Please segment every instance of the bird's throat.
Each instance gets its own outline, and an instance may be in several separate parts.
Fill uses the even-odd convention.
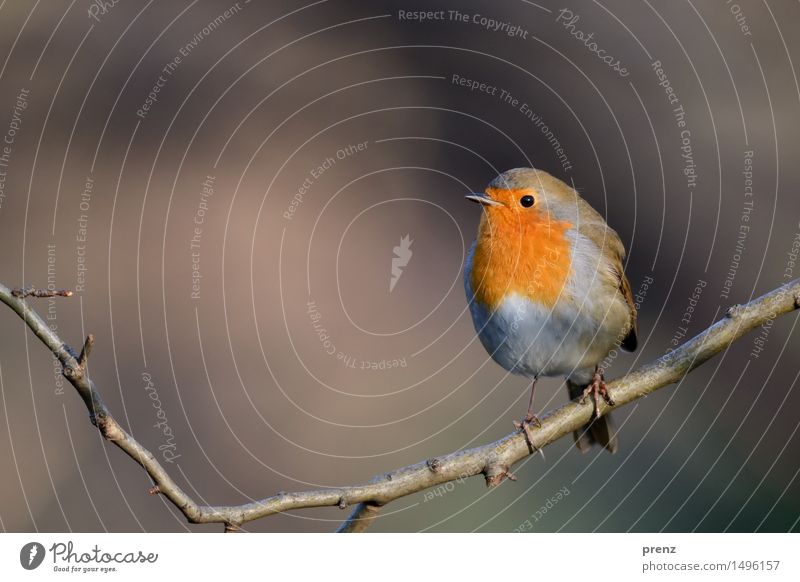
[[[476,300],[490,310],[495,310],[507,296],[514,293],[550,308],[556,303],[570,274],[571,262],[571,245],[566,233],[572,227],[571,223],[540,218],[532,213],[514,216],[509,211],[493,213],[490,208],[482,217],[472,264],[470,283]]]

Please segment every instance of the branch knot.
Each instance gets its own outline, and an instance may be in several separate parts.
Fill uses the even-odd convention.
[[[110,415],[104,414],[97,414],[99,415],[94,415],[93,422],[100,431],[104,438],[110,441],[119,441],[124,440],[125,434],[116,422]]]
[[[726,313],[726,317],[734,319],[740,316],[744,310],[744,306],[737,304],[729,307]]]
[[[510,471],[510,466],[506,464],[502,464],[495,461],[489,461],[483,472],[485,477],[487,487],[495,487],[507,479],[511,481],[517,481],[517,477]]]

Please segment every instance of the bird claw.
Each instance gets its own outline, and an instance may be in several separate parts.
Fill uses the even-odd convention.
[[[543,426],[541,421],[536,415],[529,414],[521,421],[513,421],[514,426],[519,430],[525,426],[529,426],[532,424],[536,424],[537,428],[541,428]]]
[[[528,413],[530,414],[527,414],[523,422],[524,423],[528,424],[535,423],[539,429],[542,427],[542,423],[540,419],[535,415]]]
[[[584,390],[579,401],[581,404],[585,404],[588,397],[591,395],[594,405],[594,415],[595,419],[600,418],[600,396],[610,406],[616,405],[609,393],[601,371],[597,369],[594,374],[591,382]]]
[[[541,421],[537,416],[529,413],[522,421],[514,421],[513,424],[517,430],[524,433],[529,446],[534,450],[538,448],[534,445],[533,436],[530,431],[531,424],[535,424],[539,428],[543,427]]]

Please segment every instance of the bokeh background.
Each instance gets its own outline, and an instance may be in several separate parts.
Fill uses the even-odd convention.
[[[118,1],[5,1],[0,6],[0,131],[5,140],[0,208],[0,279],[8,286],[27,284],[75,289],[75,297],[36,300],[37,309],[76,347],[88,331],[98,337],[90,371],[112,410],[134,436],[156,453],[185,490],[208,504],[234,504],[285,491],[362,482],[393,468],[500,438],[524,412],[528,385],[492,363],[475,337],[460,282],[465,250],[475,235],[480,210],[462,199],[507,168],[534,165],[574,184],[619,233],[629,251],[626,270],[640,304],[640,350],[617,358],[608,376],[623,374],[703,330],[728,309],[800,275],[792,260],[800,245],[798,35],[800,5],[793,2],[626,2],[619,0],[452,2]],[[751,334],[680,382],[619,411],[622,450],[581,455],[566,438],[517,467],[518,481],[488,491],[479,477],[388,505],[374,531],[797,531],[800,512],[800,411],[797,317],[790,314]],[[51,357],[10,310],[0,310],[0,527],[6,531],[219,531],[215,526],[190,526],[165,500],[148,495],[149,479],[129,458],[101,439]],[[347,513],[334,508],[293,512],[246,525],[253,531],[332,531]],[[537,390],[541,410],[567,401],[559,379],[546,379]],[[408,234],[412,256],[390,292],[393,249]],[[414,21],[403,15],[414,10],[440,10],[441,20]],[[601,61],[593,47],[618,60],[626,75]],[[486,92],[460,85],[460,78],[487,84]]]

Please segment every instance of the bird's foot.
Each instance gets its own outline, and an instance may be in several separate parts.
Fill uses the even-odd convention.
[[[516,429],[525,434],[527,442],[532,449],[536,449],[533,439],[532,433],[530,432],[532,424],[536,424],[538,428],[542,427],[541,419],[529,412],[528,412],[522,421],[514,421],[514,425]]]
[[[609,393],[603,377],[602,372],[597,368],[593,376],[591,383],[585,388],[580,399],[580,404],[585,404],[587,398],[591,395],[594,405],[594,418],[600,418],[600,396],[610,406],[616,405]]]

